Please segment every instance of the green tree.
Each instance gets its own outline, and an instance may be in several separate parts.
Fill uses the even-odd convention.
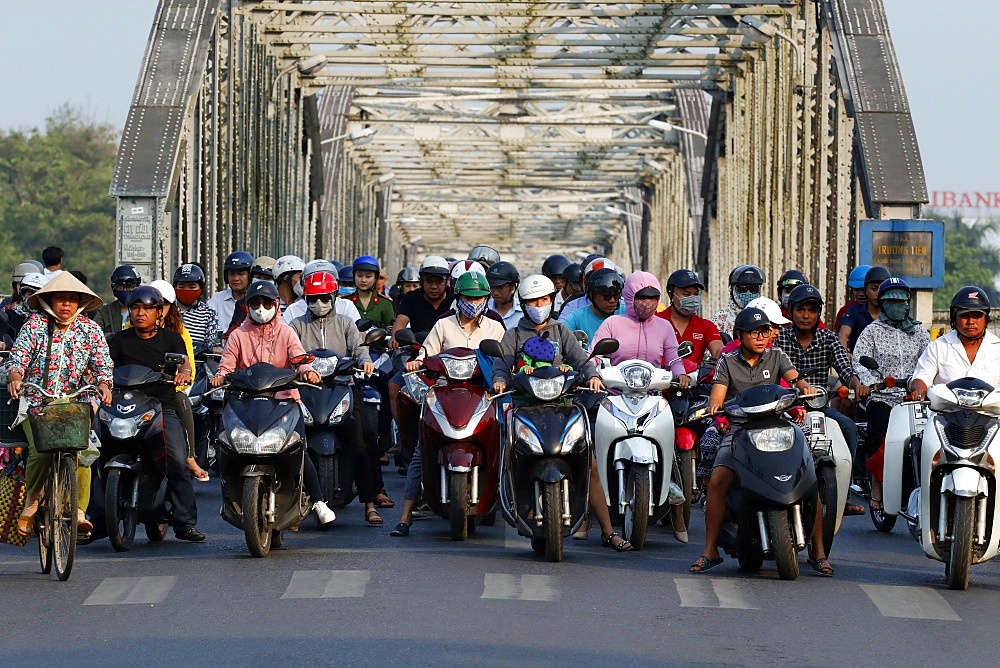
[[[50,245],[60,246],[65,252],[64,268],[82,270],[88,277],[91,287],[100,293],[109,294],[107,279],[114,266],[115,232],[115,201],[107,194],[113,171],[118,142],[117,132],[110,126],[86,121],[72,107],[64,106],[46,120],[45,130],[0,132],[0,286],[7,283],[5,275],[16,264],[27,259],[40,259],[42,249]]]
[[[995,287],[995,280],[1000,271],[1000,251],[990,239],[1000,233],[1000,220],[992,219],[977,220],[971,223],[964,222],[957,214],[950,216],[935,216],[932,212],[928,212],[927,217],[945,221],[945,276],[944,287],[934,291],[934,309],[947,309],[951,299],[957,290],[964,285],[975,285],[984,289],[988,294],[992,304],[1000,304],[1000,295]]]

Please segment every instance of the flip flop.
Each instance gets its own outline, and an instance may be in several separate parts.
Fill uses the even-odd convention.
[[[879,512],[884,511],[884,506],[882,500],[874,497],[871,497],[869,501],[869,505],[872,512]]]
[[[395,504],[384,492],[377,495],[375,502],[378,508],[392,508]]]
[[[810,558],[806,561],[811,568],[823,577],[834,577],[834,569],[829,563],[828,559],[824,557],[825,558],[815,559]]]
[[[724,560],[721,556],[711,560],[703,555],[702,554],[690,568],[691,573],[696,574],[705,573],[722,564]]]
[[[207,471],[203,471],[201,476],[196,475],[194,472],[191,473],[192,479],[201,482],[210,482],[210,476]]]
[[[863,506],[857,504],[845,503],[844,514],[846,516],[856,516],[865,514],[865,510]]]
[[[371,509],[365,512],[365,519],[369,526],[380,526],[384,523],[383,519],[375,509]]]

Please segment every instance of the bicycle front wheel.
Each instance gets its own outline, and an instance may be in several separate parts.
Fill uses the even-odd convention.
[[[38,503],[38,509],[35,516],[35,530],[38,540],[40,566],[42,574],[47,574],[51,573],[53,558],[52,534],[49,520],[50,514],[49,507],[52,496],[52,476],[51,472],[44,484],[41,497]]]
[[[69,578],[74,561],[77,542],[77,452],[59,452],[54,458],[52,472],[52,494],[50,501],[49,523],[53,548],[53,559],[57,576],[61,582]]]

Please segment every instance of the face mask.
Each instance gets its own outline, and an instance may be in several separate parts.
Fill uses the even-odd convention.
[[[117,301],[123,304],[127,302],[128,297],[131,293],[131,290],[113,290],[113,293]]]
[[[882,308],[883,311],[889,320],[898,322],[903,320],[909,313],[909,303],[885,303]]]
[[[655,314],[658,306],[657,302],[653,300],[635,300],[633,303],[633,309],[637,318],[641,321],[647,320]]]
[[[277,308],[273,304],[269,307],[262,305],[258,308],[249,310],[249,315],[253,321],[259,324],[265,324],[270,322],[275,316],[277,312]]]
[[[472,304],[462,299],[458,299],[456,303],[458,311],[464,316],[470,319],[475,319],[481,316],[485,312],[487,304],[485,301],[479,304]]]
[[[342,296],[348,296],[354,294],[357,290],[357,288],[353,286],[339,286],[338,289],[338,294]]]
[[[326,301],[316,300],[315,302],[309,303],[308,307],[315,317],[324,317],[333,310],[333,300]]]
[[[296,282],[292,287],[294,294],[299,298],[303,297],[304,291],[304,286],[300,282]]]
[[[179,301],[184,304],[192,304],[199,298],[202,293],[202,289],[198,288],[196,289],[177,289],[176,294]]]
[[[742,308],[744,308],[752,301],[760,296],[760,291],[734,291],[733,296],[738,305]]]
[[[788,306],[788,301],[790,294],[791,293],[783,293],[781,296],[781,306],[787,310]]]
[[[697,312],[701,306],[701,295],[689,295],[691,296],[679,297],[677,306],[675,305],[676,310],[682,315],[689,316]]]
[[[548,320],[552,310],[552,305],[549,304],[544,306],[524,306],[524,312],[527,318],[536,325],[540,325]]]

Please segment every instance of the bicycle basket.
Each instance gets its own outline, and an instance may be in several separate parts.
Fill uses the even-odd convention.
[[[51,403],[29,409],[28,418],[32,433],[34,446],[37,452],[47,452],[63,450],[83,450],[89,446],[89,432],[91,428],[91,405],[87,402],[57,400]]]

